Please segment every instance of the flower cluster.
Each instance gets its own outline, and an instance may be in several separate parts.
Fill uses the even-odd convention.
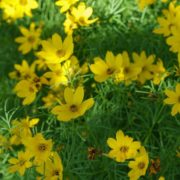
[[[130,180],[136,180],[140,178],[138,177],[145,175],[148,167],[149,162],[149,158],[148,154],[143,146],[141,146],[141,143],[137,141],[133,141],[133,138],[130,137],[126,135],[124,135],[123,131],[120,130],[116,132],[116,139],[112,138],[108,138],[107,141],[108,146],[111,148],[110,152],[106,155],[109,157],[113,159],[118,162],[125,162],[126,160],[130,160],[128,164],[128,167],[132,169],[130,171],[128,174]]]

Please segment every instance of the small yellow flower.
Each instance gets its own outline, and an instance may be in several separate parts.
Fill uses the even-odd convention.
[[[22,54],[26,54],[32,50],[32,49],[36,50],[38,46],[39,45],[41,40],[40,39],[41,31],[42,31],[41,27],[37,28],[36,30],[35,25],[36,24],[32,23],[30,25],[30,29],[26,29],[25,27],[20,27],[20,30],[23,36],[19,37],[16,38],[15,41],[16,42],[21,44],[18,49],[18,50],[22,52]]]
[[[160,180],[165,180],[165,177],[163,176],[161,176],[157,179]]]
[[[84,95],[84,91],[83,87],[78,87],[73,93],[73,89],[72,89],[68,87],[64,90],[64,96],[66,104],[64,104],[57,106],[52,109],[52,113],[58,116],[58,120],[63,121],[69,121],[83,115],[85,112],[93,106],[94,102],[93,98],[88,99],[84,101],[83,102]]]
[[[99,57],[97,57],[94,59],[95,63],[91,65],[90,64],[90,69],[95,75],[94,79],[98,82],[102,82],[115,75],[120,72],[122,65],[122,57],[119,53],[117,56],[113,56],[115,55],[111,52],[109,50],[106,54],[105,61],[103,60]]]
[[[31,154],[35,159],[34,161],[36,164],[40,164],[46,161],[49,157],[51,153],[52,145],[52,141],[51,139],[49,140],[44,139],[44,138],[41,133],[36,134],[34,137],[24,138],[23,140],[23,144],[24,144],[26,148]]]
[[[32,163],[30,161],[31,157],[32,157],[30,152],[26,151],[28,152],[18,152],[18,157],[17,159],[15,158],[8,159],[10,160],[8,162],[13,165],[9,167],[9,171],[10,173],[14,173],[14,172],[18,171],[21,176],[23,176],[25,172],[26,169],[31,167],[32,165]]]
[[[45,163],[45,167],[43,163],[41,166],[40,166],[36,168],[36,171],[41,174],[45,175],[45,179],[43,180],[62,180],[63,178],[63,167],[61,159],[58,154],[57,152],[54,152],[51,158],[49,158]]]
[[[138,0],[138,6],[140,10],[144,10],[145,7],[150,5],[156,2],[156,0]]]
[[[87,26],[97,21],[99,19],[97,18],[93,19],[89,20],[89,19],[93,12],[93,9],[91,7],[87,7],[86,9],[86,6],[84,2],[82,2],[78,5],[77,9],[76,7],[72,7],[71,11],[71,15],[74,17],[74,21],[80,25],[81,26]]]
[[[75,4],[75,3],[79,1],[80,0],[57,0],[55,4],[56,4],[56,5],[61,7],[60,12],[63,13],[70,9],[71,6]]]
[[[142,176],[146,174],[146,171],[148,167],[149,161],[149,159],[148,154],[143,146],[142,148],[141,146],[140,151],[137,156],[136,156],[134,161],[130,161],[128,165],[129,167],[130,169],[131,167],[130,173],[129,171],[128,175],[130,179],[131,180],[138,180],[140,176]]]
[[[120,129],[116,134],[116,139],[110,138],[108,138],[107,142],[108,146],[112,149],[108,154],[109,157],[114,159],[118,162],[123,162],[128,159],[134,158],[136,156],[137,152],[137,151],[141,146],[140,142],[136,141],[133,141],[133,138],[129,137],[130,136],[124,135],[124,134]]]
[[[178,113],[180,113],[180,84],[179,82],[176,86],[176,87],[175,91],[170,90],[166,89],[165,92],[165,93],[168,97],[164,100],[164,103],[167,104],[173,105],[171,113],[172,116],[174,116]]]
[[[67,36],[63,42],[62,41],[61,36],[59,36],[56,32],[54,35],[53,33],[52,39],[42,41],[42,45],[43,47],[42,51],[38,52],[37,55],[41,57],[45,60],[47,64],[57,64],[61,63],[61,62],[66,60],[71,56],[73,52],[73,48],[74,48],[72,36]]]

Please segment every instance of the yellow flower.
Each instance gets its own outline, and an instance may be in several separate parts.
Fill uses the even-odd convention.
[[[84,101],[83,102],[84,95],[84,91],[83,87],[78,87],[73,93],[73,89],[72,89],[68,87],[64,90],[64,97],[66,104],[64,104],[57,106],[52,109],[52,113],[58,116],[58,120],[63,121],[69,121],[83,115],[87,110],[91,108],[94,103],[94,102],[93,98],[88,99]]]
[[[16,38],[15,41],[16,42],[21,44],[18,49],[18,50],[22,52],[22,54],[26,54],[32,50],[33,48],[35,51],[40,43],[40,39],[41,31],[42,31],[41,27],[37,28],[36,30],[35,25],[36,24],[32,23],[30,25],[30,29],[26,29],[25,27],[20,27],[20,30],[23,36],[19,37]]]
[[[31,128],[36,125],[39,121],[39,119],[37,118],[31,119],[28,117],[24,118],[26,119],[21,119],[21,121],[15,120],[12,121],[12,126],[11,131],[12,137],[10,139],[11,144],[18,145],[22,143],[22,139],[25,137],[30,137],[32,136],[30,128]]]
[[[119,73],[122,66],[122,57],[119,53],[117,56],[114,56],[112,52],[108,51],[106,54],[105,61],[103,60],[99,57],[97,57],[94,59],[95,63],[91,65],[90,64],[90,69],[95,75],[94,79],[98,82],[102,82],[106,80],[110,77],[114,76],[115,74]]]
[[[75,28],[76,30],[78,28],[78,26],[74,20],[73,16],[72,16],[68,13],[66,13],[66,19],[63,24],[65,29],[65,33],[69,35],[72,35]]]
[[[171,113],[172,116],[174,116],[178,113],[180,113],[180,84],[179,82],[176,86],[176,87],[175,91],[170,90],[166,89],[165,92],[165,93],[168,97],[164,100],[164,103],[167,104],[173,105]]]
[[[40,166],[36,168],[37,172],[41,174],[45,175],[45,179],[43,180],[62,180],[63,178],[63,167],[61,159],[58,154],[57,152],[54,152],[50,160],[50,157],[45,163],[45,167],[43,163],[41,166]]]
[[[133,57],[136,67],[142,68],[141,69],[141,70],[137,77],[137,80],[140,81],[141,84],[144,84],[146,80],[149,80],[153,78],[153,75],[152,74],[154,66],[153,63],[155,59],[155,56],[153,55],[149,55],[151,56],[147,57],[145,51],[142,51],[140,55],[136,54],[138,53],[133,53]]]
[[[148,167],[149,161],[149,159],[148,154],[143,146],[142,148],[141,146],[140,151],[137,156],[136,156],[134,161],[130,161],[128,165],[129,167],[130,169],[131,167],[130,173],[129,171],[128,175],[130,179],[131,180],[138,180],[140,176],[142,176],[146,174],[146,171]]]
[[[35,64],[29,65],[27,61],[25,60],[23,60],[22,63],[22,65],[16,64],[14,65],[15,71],[14,71],[10,73],[9,74],[10,78],[13,79],[29,79],[36,76],[35,73]]]
[[[81,26],[87,26],[97,21],[99,19],[97,18],[93,19],[89,20],[89,19],[93,12],[93,9],[91,7],[87,7],[86,9],[86,6],[84,2],[81,2],[78,6],[77,8],[73,7],[72,6],[71,13],[74,18],[74,21],[80,25]]]
[[[166,70],[163,65],[163,63],[161,59],[160,58],[155,66],[154,64],[154,69],[152,73],[153,73],[153,83],[157,85],[166,78],[169,74]]]
[[[136,141],[133,141],[133,138],[129,137],[130,136],[124,135],[124,134],[120,129],[116,134],[116,139],[112,138],[108,138],[107,142],[108,146],[112,149],[108,154],[109,157],[114,159],[118,162],[123,162],[127,159],[130,159],[135,157],[137,153],[137,150],[141,147],[140,142]]]
[[[63,13],[70,9],[71,6],[75,4],[75,3],[79,1],[80,0],[57,0],[55,4],[56,4],[56,5],[61,7],[60,12]]]
[[[153,32],[157,34],[163,34],[165,37],[170,35],[172,32],[171,28],[174,27],[178,26],[177,25],[176,21],[178,21],[178,19],[176,19],[176,17],[177,13],[180,9],[174,6],[174,3],[170,3],[169,5],[169,9],[167,11],[165,8],[162,12],[164,16],[165,17],[158,17],[158,19],[157,20],[160,26],[161,27],[156,28]]]
[[[164,176],[161,176],[157,179],[160,180],[165,180]]]
[[[56,32],[54,35],[53,33],[52,39],[42,41],[42,45],[43,47],[42,51],[38,52],[37,54],[44,59],[45,59],[47,64],[52,64],[61,63],[61,62],[66,60],[72,55],[74,46],[73,44],[73,40],[71,36],[67,36],[63,43],[61,38]]]
[[[125,82],[128,86],[129,82],[130,84],[132,80],[136,80],[137,79],[137,75],[140,73],[141,69],[132,63],[130,61],[128,53],[125,51],[121,54],[122,58],[122,67],[119,73],[117,73],[117,75],[115,77],[117,82],[121,81],[125,81]]]
[[[26,169],[31,167],[32,165],[32,163],[30,161],[31,157],[32,157],[30,152],[26,151],[28,152],[24,152],[20,151],[22,152],[18,152],[18,159],[14,158],[8,159],[10,160],[8,162],[13,165],[9,167],[9,172],[12,173],[16,172],[17,171],[19,172],[21,176],[23,176],[25,172]]]
[[[143,10],[145,7],[150,5],[156,2],[156,0],[138,0],[138,6],[140,10]]]
[[[180,53],[180,26],[179,28],[173,27],[171,28],[172,34],[172,36],[168,37],[166,40],[167,44],[171,46],[170,50],[175,53]]]
[[[36,164],[40,164],[46,161],[49,157],[51,153],[52,145],[52,141],[51,139],[49,140],[44,139],[44,138],[41,133],[39,133],[34,136],[35,137],[30,137],[26,138],[26,136],[23,140],[23,143],[28,151],[29,151],[34,158],[35,158],[34,161]]]
[[[50,84],[53,88],[57,88],[60,85],[67,85],[68,81],[67,77],[66,76],[65,71],[60,64],[49,64],[48,66],[51,71],[52,72],[47,72],[43,75],[45,76],[43,77],[50,78]]]

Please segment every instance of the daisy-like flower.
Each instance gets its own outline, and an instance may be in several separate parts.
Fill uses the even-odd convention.
[[[156,0],[138,0],[138,6],[140,10],[144,10],[145,7],[150,5],[156,2]]]
[[[176,87],[175,91],[167,89],[165,90],[165,94],[168,96],[164,101],[165,104],[173,105],[171,113],[172,116],[174,116],[178,113],[180,113],[180,84],[179,82],[176,86]]]
[[[73,52],[73,48],[74,48],[72,36],[67,36],[63,42],[62,41],[61,36],[59,36],[56,32],[54,35],[53,33],[52,39],[42,41],[42,43],[43,49],[39,52],[36,54],[41,57],[45,60],[47,64],[58,64],[66,60],[71,56]]]
[[[71,6],[75,4],[75,3],[79,1],[80,0],[57,0],[55,4],[56,4],[56,5],[61,7],[60,10],[61,13],[63,13],[70,9]]]
[[[137,80],[142,84],[144,84],[146,80],[149,80],[153,78],[153,74],[152,74],[154,67],[153,63],[155,59],[155,55],[149,55],[151,56],[147,57],[145,51],[142,51],[140,55],[136,54],[138,53],[133,53],[133,58],[135,66],[140,68],[141,70],[137,77]]]
[[[30,24],[30,29],[28,29],[24,27],[20,27],[20,30],[23,36],[19,37],[16,38],[15,41],[16,42],[21,44],[18,49],[18,50],[23,53],[21,54],[26,54],[32,50],[32,49],[36,50],[38,48],[38,44],[39,45],[41,40],[40,39],[41,31],[42,31],[41,27],[35,28],[35,24],[33,23]]]
[[[30,152],[26,151],[28,152],[18,152],[18,157],[17,159],[15,158],[8,159],[10,160],[8,162],[13,165],[9,167],[9,171],[10,173],[14,173],[14,172],[18,171],[21,176],[23,176],[25,172],[26,169],[31,167],[32,165],[32,163],[30,161],[31,157],[32,157]]]
[[[74,92],[72,88],[67,87],[64,91],[64,98],[66,103],[61,105],[59,105],[53,108],[52,111],[53,114],[57,115],[58,120],[63,121],[69,121],[83,115],[85,112],[93,106],[94,102],[93,98],[88,99],[84,101],[83,102],[84,95],[84,91],[83,87],[78,87]]]
[[[120,72],[120,71],[122,67],[122,57],[119,53],[117,56],[113,56],[115,55],[111,52],[109,50],[106,54],[105,61],[99,57],[96,57],[94,60],[95,63],[90,65],[90,69],[95,75],[94,79],[98,82],[102,82],[115,75]]]
[[[87,7],[86,9],[86,6],[84,2],[82,2],[78,5],[77,9],[76,7],[72,7],[71,11],[71,15],[73,16],[75,22],[79,24],[81,26],[87,26],[97,21],[99,19],[97,18],[93,19],[89,20],[89,19],[93,12],[93,9],[91,7]]]
[[[128,159],[134,158],[136,156],[137,152],[137,151],[141,146],[140,142],[136,141],[133,141],[133,138],[129,137],[130,136],[124,135],[124,134],[120,129],[116,134],[116,139],[112,138],[108,138],[107,142],[108,146],[112,149],[108,154],[109,157],[114,159],[118,162],[123,162]]]
[[[172,34],[172,36],[171,36],[166,39],[167,44],[171,46],[170,49],[172,52],[176,53],[180,53],[180,26],[179,28],[173,27],[171,28]]]
[[[23,139],[23,143],[28,151],[29,151],[34,158],[34,162],[37,164],[40,164],[48,160],[49,157],[51,153],[52,145],[52,141],[51,139],[49,140],[44,139],[43,135],[40,133],[37,134],[33,137],[26,138],[26,137]]]
[[[44,164],[36,168],[37,172],[41,174],[44,174],[45,175],[45,179],[43,180],[57,180],[55,179],[62,180],[63,178],[63,167],[61,159],[58,154],[57,152],[54,152],[51,158],[48,159],[45,163],[45,171],[44,168]]]
[[[129,167],[130,169],[131,167],[130,173],[129,171],[128,175],[130,179],[131,180],[138,180],[140,176],[144,176],[146,173],[147,167],[148,169],[149,159],[148,154],[143,146],[142,148],[141,146],[140,151],[137,156],[136,156],[134,161],[130,161],[128,165]]]

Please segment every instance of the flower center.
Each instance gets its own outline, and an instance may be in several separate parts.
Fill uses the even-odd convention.
[[[38,150],[42,152],[46,150],[47,148],[46,144],[42,143],[43,144],[39,144],[38,149]]]
[[[142,72],[147,71],[147,67],[145,66],[143,67],[142,68]]]
[[[62,57],[65,55],[65,51],[63,50],[57,50],[56,55],[57,53],[57,56],[61,58]]]
[[[110,75],[113,74],[114,70],[110,68],[108,68],[106,72],[109,76]]]
[[[20,160],[19,165],[19,166],[23,166],[24,165],[26,161],[24,160]]]
[[[28,39],[29,44],[30,43],[34,43],[35,41],[35,37],[33,36],[29,36]]]
[[[139,164],[138,162],[138,168],[140,169],[144,169],[145,165],[145,163],[144,162],[140,162]]]
[[[127,146],[122,146],[120,149],[121,152],[126,153],[129,149],[129,147]]]
[[[27,5],[28,1],[29,0],[20,0],[20,4],[23,5]]]
[[[127,67],[124,68],[124,73],[127,74],[130,72],[130,69]]]
[[[75,112],[79,111],[78,110],[78,107],[75,105],[71,105],[70,107],[70,111]]]
[[[55,176],[59,176],[60,174],[59,170],[54,170],[52,175]]]
[[[80,17],[79,19],[79,23],[83,25],[86,24],[85,18],[84,17]]]

